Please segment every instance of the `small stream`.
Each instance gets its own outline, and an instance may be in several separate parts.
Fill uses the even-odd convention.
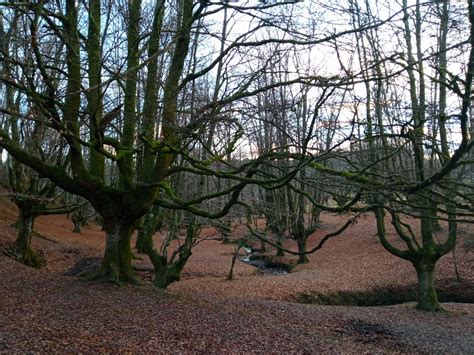
[[[245,250],[246,254],[238,258],[240,261],[252,266],[258,268],[260,272],[264,275],[285,275],[289,273],[289,268],[284,265],[274,263],[268,260],[266,256],[261,254],[257,251],[256,251],[248,247],[244,247],[241,249]]]

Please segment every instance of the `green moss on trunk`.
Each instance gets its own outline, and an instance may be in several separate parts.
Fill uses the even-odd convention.
[[[298,257],[298,262],[296,263],[301,264],[308,263],[309,261],[309,260],[306,254],[302,254],[305,253],[306,253],[306,238],[302,239],[300,239],[297,241],[298,247],[298,252],[300,253]]]
[[[45,265],[46,261],[45,259],[31,248],[31,235],[33,228],[35,218],[32,214],[24,213],[20,213],[18,221],[19,226],[19,230],[17,238],[14,245],[12,253],[15,259],[27,265],[35,268],[39,268]]]
[[[97,273],[91,277],[92,279],[102,281],[111,282],[119,284],[122,283],[139,284],[139,282],[135,275],[131,262],[132,258],[132,254],[130,244],[133,222],[116,219],[115,222],[108,221],[106,228],[106,245],[105,252],[101,267]]]
[[[156,230],[162,227],[163,221],[163,214],[161,210],[157,209],[153,209],[143,217],[143,221],[140,230],[139,229],[135,247],[136,247],[138,253],[145,253],[153,248],[153,236]]]
[[[277,247],[275,256],[278,257],[283,257],[285,254],[282,249],[283,249],[283,245],[281,239],[278,239],[276,242]]]
[[[74,226],[72,232],[75,233],[81,233],[81,223],[79,222],[74,222]]]
[[[443,309],[439,303],[436,290],[434,286],[434,268],[435,264],[432,262],[426,261],[422,261],[414,265],[417,271],[418,281],[418,302],[416,308],[421,310],[428,311],[443,311]]]

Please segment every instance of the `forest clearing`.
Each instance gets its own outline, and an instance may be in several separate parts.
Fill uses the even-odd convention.
[[[72,222],[61,215],[40,218],[37,223],[37,236],[33,238],[33,247],[43,252],[48,261],[47,266],[40,270],[32,269],[1,255],[0,287],[0,348],[2,352],[221,352],[292,352],[307,353],[336,352],[359,353],[471,353],[474,349],[474,250],[467,240],[473,235],[465,232],[456,254],[459,273],[462,281],[457,282],[451,254],[440,261],[436,276],[439,290],[446,290],[450,298],[463,297],[462,302],[443,303],[446,313],[428,313],[414,309],[414,300],[383,306],[333,306],[298,303],[298,295],[310,293],[333,294],[339,291],[370,291],[376,289],[392,289],[394,293],[401,292],[404,286],[415,286],[417,276],[407,263],[385,252],[376,239],[370,217],[362,218],[353,229],[331,241],[323,249],[310,256],[310,262],[296,268],[287,275],[263,275],[252,266],[237,260],[234,281],[227,278],[235,245],[216,240],[206,241],[197,246],[185,268],[181,280],[171,285],[166,292],[153,289],[147,274],[142,276],[142,286],[117,286],[86,281],[78,276],[64,276],[85,258],[100,258],[105,237],[98,226],[85,227],[81,234],[72,233]],[[15,221],[14,207],[3,200],[0,204],[0,247],[14,240],[15,232],[8,223]],[[323,229],[341,221],[341,216],[323,216]],[[144,261],[136,260],[136,265],[144,265]]]

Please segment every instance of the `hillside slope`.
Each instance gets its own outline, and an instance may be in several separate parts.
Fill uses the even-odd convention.
[[[349,231],[329,241],[323,249],[310,257],[311,263],[296,267],[290,274],[277,276],[262,275],[252,266],[237,261],[234,282],[226,279],[235,245],[225,245],[215,240],[204,241],[197,245],[180,281],[171,285],[168,291],[156,291],[146,281],[143,287],[124,287],[86,282],[75,276],[65,276],[66,272],[86,258],[100,258],[105,237],[98,226],[85,227],[82,234],[72,234],[72,223],[63,216],[49,216],[38,219],[35,230],[38,234],[33,239],[33,247],[42,252],[48,261],[46,268],[37,270],[26,267],[0,253],[0,352],[70,351],[75,352],[176,352],[189,351],[204,352],[271,351],[290,352],[451,352],[474,353],[474,304],[446,303],[447,314],[428,314],[413,309],[413,303],[379,307],[328,306],[301,304],[293,302],[299,294],[328,293],[403,287],[413,284],[416,278],[412,266],[386,253],[375,238],[371,216],[362,217]],[[437,273],[438,283],[446,288],[456,287],[464,293],[472,293],[474,276],[473,251],[462,246],[469,233],[465,227],[456,255],[462,283],[456,283],[452,256],[448,255],[440,261]],[[0,200],[0,248],[14,241],[15,231],[10,225],[16,219],[14,206],[6,200]],[[324,215],[322,229],[312,237],[312,244],[342,223],[345,217]],[[137,263],[146,268],[149,264],[144,255]]]

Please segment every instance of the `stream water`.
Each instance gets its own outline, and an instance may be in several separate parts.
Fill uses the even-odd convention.
[[[266,257],[251,249],[247,247],[243,247],[246,253],[244,256],[240,256],[239,259],[240,261],[255,267],[259,269],[260,272],[264,275],[285,275],[289,273],[289,268],[283,265],[273,263],[270,261],[268,261]]]

